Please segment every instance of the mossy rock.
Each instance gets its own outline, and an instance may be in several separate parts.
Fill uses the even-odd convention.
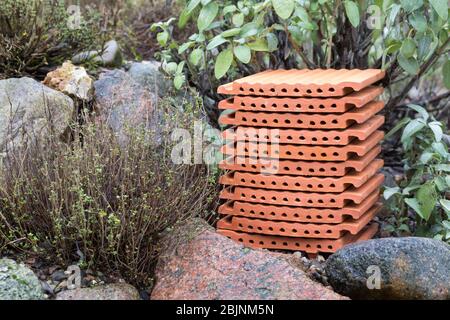
[[[43,292],[39,281],[35,274],[28,268],[21,264],[19,264],[12,260],[4,258],[5,259],[0,259],[0,300],[38,300],[43,298]]]

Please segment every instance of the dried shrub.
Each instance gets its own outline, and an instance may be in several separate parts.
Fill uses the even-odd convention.
[[[89,122],[79,129],[82,138],[68,145],[50,137],[44,142],[35,141],[24,148],[17,148],[9,152],[0,169],[0,252],[6,249],[11,250],[32,251],[52,261],[67,265],[76,262],[83,266],[118,275],[138,286],[148,285],[151,281],[158,252],[158,243],[163,234],[174,225],[194,216],[205,217],[211,210],[211,204],[215,198],[216,190],[215,182],[204,165],[175,165],[170,157],[172,146],[167,139],[170,132],[163,132],[165,144],[156,144],[147,131],[137,128],[129,129],[128,145],[119,145],[115,136],[104,125]],[[175,119],[177,124],[191,125],[191,121]]]
[[[29,75],[39,78],[43,77],[49,69],[60,64],[65,60],[69,59],[76,53],[95,47],[100,41],[95,39],[98,34],[94,27],[96,18],[94,13],[85,14],[79,19],[67,9],[63,0],[1,0],[0,5],[0,79],[16,76]]]

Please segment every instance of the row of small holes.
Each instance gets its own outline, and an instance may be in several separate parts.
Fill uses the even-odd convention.
[[[318,94],[323,93],[323,89],[319,88],[315,90]],[[285,93],[289,92],[287,88],[281,88],[281,92]],[[270,88],[267,90],[273,93],[276,92],[275,88],[271,87],[273,88]],[[295,88],[292,90],[296,93],[299,93],[301,89]],[[257,89],[260,93],[264,93],[266,91],[262,88]],[[250,88],[247,90],[253,93],[255,92],[255,90],[254,88]],[[312,90],[311,89],[307,89],[306,92],[308,94],[312,94]],[[335,92],[335,89],[333,88],[329,88],[328,91],[331,92]],[[242,92],[246,90],[242,87],[241,87],[238,89]]]
[[[311,184],[306,184],[307,188],[311,188],[310,189],[314,187],[319,188],[324,188],[324,185],[322,184],[317,184],[315,185]],[[279,184],[274,180],[269,183],[273,186],[277,186]],[[331,183],[326,186],[330,188],[334,188],[337,186],[333,183]],[[300,183],[296,182],[292,187],[301,187],[302,185]],[[283,182],[281,186],[288,187],[290,186],[288,182]],[[266,185],[265,181],[258,181],[259,184],[264,186],[265,185]],[[254,185],[258,183],[257,182],[256,180],[251,180],[250,183]],[[241,183],[245,183],[248,181],[244,178],[241,178]]]
[[[250,137],[251,136],[247,133],[244,133],[244,138],[252,138],[257,139],[261,138],[259,134],[254,134]],[[304,136],[296,136],[297,140],[302,140],[302,141],[306,140],[306,137]],[[334,139],[332,140],[338,141],[342,138],[340,136],[336,136],[332,138]],[[322,137],[321,140],[326,142],[330,140],[329,139],[328,137]],[[285,138],[288,140],[294,140],[294,137],[290,135]],[[310,138],[313,142],[317,142],[319,138],[315,137]],[[261,136],[264,139],[268,140],[269,138],[268,134],[263,136]],[[279,139],[282,138],[278,135],[274,136],[275,139]]]
[[[274,246],[277,246],[279,242],[275,241],[271,241],[270,244]],[[322,245],[318,244],[314,247],[316,247],[316,249],[322,249]],[[300,243],[296,242],[294,243],[293,243],[296,247],[300,247],[301,245]],[[253,239],[249,239],[248,242],[252,244],[256,243],[255,242]],[[329,250],[333,250],[333,246],[332,245],[328,245],[327,247]],[[287,242],[282,242],[282,245],[286,247],[289,245]],[[264,241],[259,241],[259,244],[263,246],[265,245]],[[312,248],[311,244],[306,244],[306,248]],[[238,241],[240,242],[244,242],[244,240],[243,238],[239,238]]]
[[[241,106],[244,107],[249,107],[254,108],[259,107],[264,109],[268,106],[267,105],[263,103],[258,105],[255,103],[248,104],[244,102],[241,102]],[[270,107],[275,109],[278,108],[282,106],[283,108],[288,109],[291,107],[290,105],[285,103],[280,106],[276,103],[272,103]],[[315,108],[322,109],[326,109],[325,105],[321,104],[317,107],[313,105],[308,105],[307,109],[312,110],[317,109]],[[304,105],[299,104],[295,104],[295,108],[299,109],[303,109]],[[337,104],[331,104],[330,107],[333,108],[337,108]]]
[[[312,204],[316,202],[320,204],[322,204],[324,203],[323,199],[319,199],[315,201],[311,200],[313,199],[309,199],[306,201],[308,204]],[[259,200],[264,201],[266,201],[266,197],[264,196],[259,196]],[[277,201],[279,200],[277,196],[272,196],[271,199],[273,201]],[[298,203],[302,203],[302,200],[299,198],[295,198],[294,201]],[[289,200],[287,197],[283,197],[281,200],[284,202],[289,202]],[[250,196],[251,199],[256,200],[257,198],[257,196],[253,194],[253,195]],[[247,197],[245,193],[241,193],[241,197],[244,198],[246,198]],[[329,202],[332,203],[336,203],[336,200],[334,199],[330,199]]]
[[[241,118],[242,121],[248,123],[246,122],[258,123],[258,118],[251,118],[251,120],[247,120],[246,116]],[[321,126],[329,124],[325,121],[323,120],[319,122]],[[263,124],[267,124],[270,122],[266,119],[262,119],[261,122]],[[316,122],[311,120],[310,122],[309,120],[309,125],[315,126],[316,124]],[[291,124],[291,120],[289,119],[285,119],[284,122],[286,124]],[[302,124],[305,122],[300,119],[299,118],[296,122],[301,125]],[[338,124],[338,120],[336,119],[334,119],[330,122],[333,124]],[[280,123],[279,122],[279,120],[277,119],[273,119],[272,122],[276,124]]]
[[[260,153],[258,149],[251,149],[250,153],[252,154],[256,154],[261,153],[267,155],[268,155],[268,150],[261,150],[261,152]],[[309,153],[307,156],[314,158],[317,157],[317,154],[313,152],[314,153]],[[319,155],[322,157],[328,157],[329,155],[328,153],[324,152],[323,152]],[[340,153],[336,152],[331,153],[334,157],[338,157]],[[298,151],[297,154],[299,156],[303,156],[305,155],[304,152]],[[292,154],[292,152],[290,151],[286,151],[286,155],[291,156]],[[244,150],[247,154],[249,151],[249,149],[248,148],[244,148]],[[279,153],[278,149],[273,152],[278,155]]]
[[[255,227],[252,225],[245,225],[241,223],[238,224],[240,228],[247,228],[251,230],[255,229]],[[319,230],[315,230],[313,231],[314,235],[320,235],[322,232]],[[284,228],[280,228],[277,230],[281,233],[286,233],[286,231]],[[308,230],[303,230],[303,234],[308,235],[312,233]],[[273,232],[275,231],[273,227],[267,227],[268,231]],[[258,226],[256,229],[259,231],[264,231],[263,227]],[[296,233],[299,231],[298,230],[294,228],[290,230],[292,233]],[[328,229],[324,232],[331,235],[332,231],[331,229]]]
[[[262,165],[261,168],[263,170],[278,170],[278,166],[272,166],[270,167]],[[315,169],[311,168],[310,168],[307,170],[311,173],[315,173]],[[283,170],[288,171],[292,170],[290,169],[292,168],[285,166],[287,167],[283,167]],[[337,168],[335,167],[331,167],[330,170],[334,172],[338,171],[337,170]],[[298,167],[294,170],[301,172],[303,168],[299,167]],[[249,166],[253,169],[257,169],[257,167],[258,166],[254,165]],[[323,168],[319,168],[319,172],[325,172],[325,169]],[[248,166],[245,164],[241,164],[242,167],[245,168]]]
[[[251,210],[250,209],[249,214],[255,215],[257,214],[254,210]],[[273,211],[269,213],[269,215],[275,217],[277,214]],[[294,218],[298,218],[301,216],[297,213],[294,213],[293,216]],[[261,211],[257,212],[261,216],[265,216],[265,212]],[[320,215],[315,215],[314,218],[317,219],[322,219],[322,216]],[[285,213],[283,213],[282,212],[281,217],[285,218],[289,216]],[[333,214],[329,214],[328,217],[330,219],[334,219],[334,215]],[[306,219],[310,220],[314,217],[310,216],[312,215],[308,215],[307,214]],[[245,211],[242,207],[240,210],[241,213],[245,213]]]

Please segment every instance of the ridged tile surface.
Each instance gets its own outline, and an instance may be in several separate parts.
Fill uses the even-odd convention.
[[[227,129],[222,134],[222,138],[226,141],[248,141],[265,143],[274,142],[287,144],[314,145],[346,145],[355,139],[362,141],[367,139],[371,134],[382,126],[384,122],[384,117],[377,114],[362,124],[355,124],[344,130],[319,130],[266,128],[244,127],[240,126]]]
[[[224,127],[222,152],[225,158],[218,166],[225,171],[219,181],[223,186],[220,196],[223,202],[217,210],[222,217],[217,224],[218,232],[250,247],[257,248],[289,250],[300,250],[312,254],[323,252],[332,253],[350,243],[370,239],[377,232],[378,226],[373,220],[380,208],[380,188],[385,178],[379,171],[383,165],[383,160],[377,158],[381,151],[380,141],[385,137],[381,129],[385,118],[378,114],[385,106],[380,99],[384,89],[375,84],[384,77],[384,71],[372,69],[364,70],[305,69],[301,70],[270,70],[246,77],[219,87],[218,93],[232,96],[220,101],[218,108],[224,111],[218,121]]]
[[[220,194],[220,198],[223,199],[268,204],[306,207],[329,208],[342,208],[351,203],[359,204],[367,197],[378,189],[384,181],[384,176],[381,174],[377,174],[367,181],[365,184],[358,188],[351,187],[340,193],[318,193],[295,191],[283,191],[244,187],[236,187],[230,186],[224,189]]]
[[[358,234],[375,216],[380,208],[382,204],[376,204],[366,212],[357,220],[350,219],[338,224],[319,224],[291,222],[282,221],[266,220],[261,219],[236,216],[227,216],[218,222],[218,227],[228,228],[233,230],[259,234],[284,236],[291,237],[314,238],[338,239],[348,232],[354,235]]]
[[[344,146],[321,146],[301,145],[279,144],[272,144],[249,142],[241,142],[225,144],[220,150],[224,155],[242,157],[261,157],[285,159],[292,159],[318,161],[347,161],[352,155],[356,155],[362,157],[380,143],[384,136],[383,131],[377,131],[364,141],[356,141]]]
[[[218,87],[218,93],[230,95],[270,96],[301,97],[330,97],[343,96],[355,91],[359,91],[371,85],[384,78],[386,72],[376,69],[370,69],[362,70],[356,69],[350,70],[318,69],[312,70],[304,69],[302,70],[270,70],[243,78],[222,86]]]
[[[331,239],[322,239],[300,238],[252,234],[219,228],[217,231],[221,234],[252,248],[278,249],[283,250],[303,251],[309,253],[320,253],[318,252],[332,253],[338,250],[348,244],[370,239],[377,232],[378,228],[377,224],[371,224],[364,229],[357,235],[347,234],[339,239],[335,240]]]
[[[384,103],[380,101],[378,102],[370,102],[362,108],[352,110],[348,112],[340,114],[310,114],[288,113],[251,112],[245,111],[238,111],[221,115],[218,122],[223,125],[240,126],[283,128],[312,129],[345,129],[355,123],[361,124],[368,120],[377,113],[383,109]]]
[[[349,218],[358,219],[379,200],[379,192],[374,192],[359,204],[350,204],[344,208],[310,208],[276,205],[272,205],[253,203],[238,201],[228,201],[219,207],[219,213],[223,215],[232,215],[271,220],[299,222],[314,223],[326,223],[330,224],[337,223],[341,223]]]
[[[347,96],[335,98],[294,98],[272,97],[237,96],[224,100],[220,101],[219,105],[219,109],[225,109],[249,111],[276,112],[324,113],[342,113],[354,108],[360,108],[369,102],[373,100],[383,93],[383,88],[379,87],[369,87],[359,92],[355,92]]]

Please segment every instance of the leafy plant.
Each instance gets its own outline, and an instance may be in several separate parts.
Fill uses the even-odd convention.
[[[390,229],[409,232],[408,213],[415,218],[416,226],[415,231],[416,235],[434,237],[450,243],[450,154],[447,145],[444,141],[445,133],[445,125],[437,121],[423,108],[417,105],[409,105],[409,107],[418,113],[416,118],[407,117],[397,124],[386,137],[388,138],[402,128],[401,142],[405,153],[404,165],[405,171],[405,177],[397,187],[385,188],[384,197],[388,202],[391,211],[395,213],[397,220],[393,221],[397,228],[391,225]]]
[[[124,132],[128,138],[125,144],[120,142],[110,128],[96,120],[88,122],[74,131],[82,136],[71,144],[60,143],[58,137],[48,136],[47,141],[35,140],[27,145],[9,150],[0,167],[0,256],[5,250],[24,251],[63,265],[75,264],[119,276],[136,285],[146,287],[151,284],[155,264],[158,257],[160,237],[174,225],[194,216],[206,217],[209,213],[210,205],[215,199],[216,184],[206,165],[174,164],[171,157],[172,147],[169,128],[157,137],[165,142],[159,145],[149,131],[130,125]],[[190,130],[193,125],[192,113],[181,115],[168,113],[170,122]],[[163,102],[158,106],[163,110],[169,102]]]
[[[14,76],[30,75],[41,77],[45,75],[49,68],[61,64],[64,60],[69,59],[77,52],[89,49],[97,44],[98,33],[93,28],[94,15],[75,21],[75,17],[66,9],[64,1],[60,0],[1,0],[0,5],[0,78],[6,78]]]
[[[179,68],[186,74],[185,79],[194,86],[206,97],[205,102],[214,118],[218,115],[214,104],[219,98],[216,93],[217,86],[221,83],[268,68],[382,68],[386,70],[385,86],[401,81],[404,86],[395,94],[391,94],[388,109],[398,104],[406,95],[418,78],[431,70],[442,55],[442,61],[445,83],[449,84],[448,39],[448,4],[446,0],[422,0],[406,1],[376,0],[368,1],[336,0],[332,1],[318,0],[243,0],[237,1],[189,0],[178,18],[154,24],[151,29],[158,33],[158,40],[163,49],[159,56],[166,71],[176,77],[177,87],[184,81]],[[189,23],[194,24],[196,29],[187,42],[178,43],[173,36],[173,30],[186,28]],[[181,68],[174,67],[181,63]]]

